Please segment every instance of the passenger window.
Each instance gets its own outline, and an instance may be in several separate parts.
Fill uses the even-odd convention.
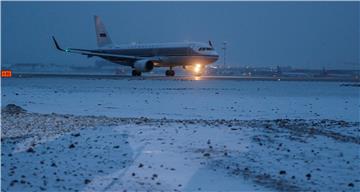
[[[204,48],[199,48],[199,51],[209,51],[213,50],[213,48],[209,48],[205,47],[206,48],[202,47]]]

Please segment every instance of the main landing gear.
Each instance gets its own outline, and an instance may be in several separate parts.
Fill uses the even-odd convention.
[[[173,68],[171,66],[169,70],[166,70],[166,74],[165,72],[166,76],[175,76],[175,71],[171,69]]]
[[[132,70],[132,76],[141,76],[141,72],[136,70]]]

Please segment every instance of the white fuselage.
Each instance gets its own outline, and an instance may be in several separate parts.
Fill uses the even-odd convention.
[[[184,66],[198,64],[205,65],[210,64],[216,61],[219,57],[216,51],[210,46],[208,44],[195,42],[183,42],[179,43],[168,43],[146,44],[140,44],[136,43],[124,45],[120,45],[112,47],[96,50],[104,53],[126,55],[146,58],[146,59],[155,61],[155,67],[161,67]],[[131,65],[131,63],[127,63],[121,60],[109,60],[112,62],[125,65]]]

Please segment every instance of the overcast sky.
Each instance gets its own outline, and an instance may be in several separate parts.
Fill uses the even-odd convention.
[[[97,60],[93,58],[88,59],[84,56],[66,54],[55,50],[50,37],[54,34],[63,47],[82,48],[96,48],[96,42],[93,15],[99,15],[105,24],[112,39],[116,44],[135,42],[149,43],[183,41],[187,40],[206,42],[211,39],[222,57],[221,45],[223,41],[228,41],[227,63],[233,66],[292,66],[298,68],[325,68],[359,69],[360,63],[359,12],[360,2],[202,2],[1,2],[2,37],[2,63],[22,63],[29,62],[54,63],[70,65],[81,65],[92,64]]]

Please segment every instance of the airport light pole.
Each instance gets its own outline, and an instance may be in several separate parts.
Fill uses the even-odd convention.
[[[223,68],[226,68],[226,46],[227,42],[225,40],[223,43],[223,47],[222,48],[224,52],[224,59]]]

